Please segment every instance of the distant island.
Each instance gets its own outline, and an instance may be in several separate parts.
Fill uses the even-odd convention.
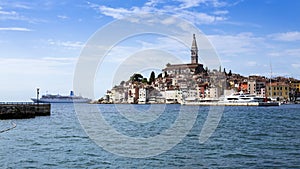
[[[191,63],[185,64],[172,64],[168,63],[161,73],[156,76],[154,71],[151,72],[149,79],[138,73],[134,73],[127,81],[123,81],[106,92],[105,96],[100,99],[96,102],[105,104],[112,103],[125,103],[144,104],[149,103],[153,104],[158,103],[163,103],[170,104],[177,103],[182,104],[188,102],[219,101],[221,97],[232,95],[236,93],[240,93],[258,96],[259,97],[279,102],[294,102],[299,101],[300,95],[299,89],[300,87],[300,80],[293,78],[279,77],[269,78],[262,76],[250,76],[246,77],[239,74],[233,73],[229,69],[228,73],[225,68],[219,67],[219,70],[214,69],[210,70],[202,64],[198,63],[198,49],[195,35],[194,33],[191,48]]]

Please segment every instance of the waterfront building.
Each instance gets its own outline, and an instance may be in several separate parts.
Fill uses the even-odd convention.
[[[261,91],[259,95],[258,96],[262,97],[266,97],[266,88],[261,88]]]
[[[143,87],[144,88],[140,88],[139,90],[139,94],[138,103],[140,104],[144,104],[148,102],[149,98],[149,90],[148,89]]]
[[[248,85],[248,91],[250,94],[261,95],[261,91],[266,87],[266,79],[264,77],[256,76],[249,76]]]
[[[165,96],[166,102],[167,104],[182,103],[182,92],[180,90],[174,89],[172,90],[166,90],[165,92]]]
[[[272,83],[268,83],[266,86],[267,91],[266,89],[267,98],[268,97],[270,97],[274,99],[281,100],[285,100],[289,99],[290,88],[288,84],[284,82],[274,82]]]
[[[248,81],[244,80],[246,81],[241,82],[239,85],[238,91],[241,91],[245,93],[248,93]]]
[[[198,98],[202,99],[206,97],[206,92],[205,92],[208,87],[208,83],[201,83],[203,84],[199,84],[196,89],[197,91],[197,98]]]
[[[236,93],[236,92],[238,92],[233,89],[228,89],[224,90],[224,96],[229,96]],[[240,92],[242,92],[241,90]]]
[[[111,92],[110,95],[111,93],[110,99],[111,97],[110,102],[117,103],[123,103],[127,101],[128,97],[128,95],[127,88],[120,85],[118,86],[114,86],[116,87],[112,88],[110,92]]]
[[[128,103],[138,103],[139,95],[139,87],[135,84],[131,84],[128,90]]]
[[[206,96],[211,99],[217,99],[221,96],[219,94],[220,92],[219,93],[220,88],[214,87],[210,87],[212,88],[208,88],[206,91]]]
[[[290,87],[292,90],[300,92],[300,81],[298,80],[292,79],[294,80],[290,81]]]

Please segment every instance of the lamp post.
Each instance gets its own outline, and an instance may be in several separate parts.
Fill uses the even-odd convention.
[[[37,104],[39,104],[39,88],[37,88]]]

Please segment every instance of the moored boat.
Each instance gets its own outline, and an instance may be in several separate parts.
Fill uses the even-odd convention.
[[[263,97],[258,96],[249,94],[237,93],[239,94],[233,94],[229,96],[225,96],[222,101],[221,99],[220,102],[231,103],[239,103],[256,102],[264,102],[265,98]]]

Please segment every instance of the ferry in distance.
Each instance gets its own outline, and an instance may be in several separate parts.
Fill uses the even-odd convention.
[[[69,96],[55,95],[50,94],[44,95],[40,98],[39,99],[35,98],[31,98],[32,101],[36,103],[87,103],[91,101],[91,99],[85,98],[81,96],[75,96],[73,91],[71,91]]]

